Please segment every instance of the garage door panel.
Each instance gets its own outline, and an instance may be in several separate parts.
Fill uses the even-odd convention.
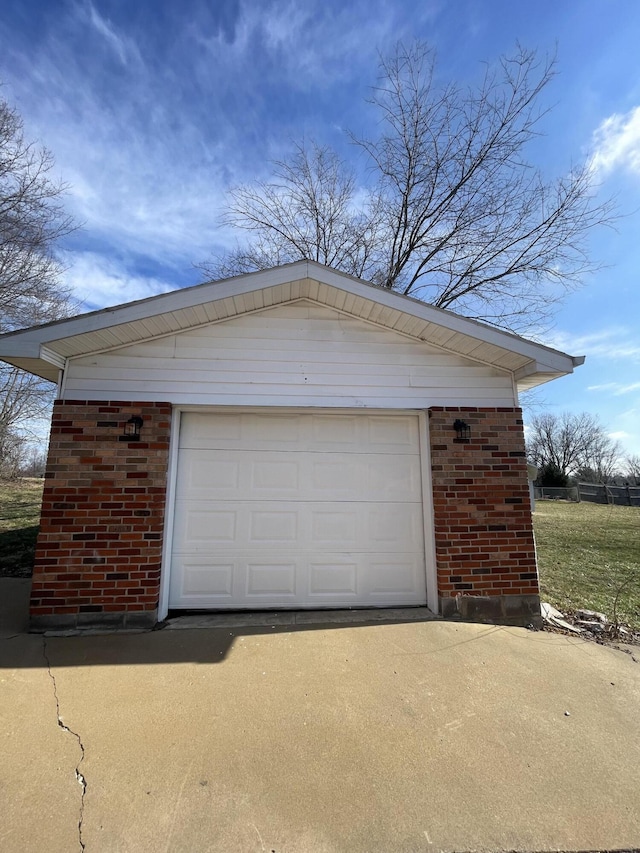
[[[248,413],[238,414],[223,414],[189,413],[182,418],[180,434],[180,449],[273,450],[289,452],[294,444],[298,451],[366,453],[390,452],[396,455],[405,452],[414,455],[418,440],[417,418],[413,415],[348,415],[336,413],[318,413],[281,415]]]
[[[362,437],[357,416],[348,416],[336,414],[329,414],[325,415],[313,415],[310,423],[311,431],[312,446],[319,451],[327,450],[350,449],[361,444]]]
[[[390,501],[421,502],[421,477],[416,455],[322,453],[302,452],[286,454],[272,451],[206,450],[189,449],[181,452],[176,494],[177,499],[245,499],[249,496],[262,499],[333,500],[386,502]]]
[[[237,564],[233,561],[213,563],[209,560],[181,559],[177,557],[172,566],[172,594],[180,598],[194,598],[198,601],[207,600],[212,596],[222,599],[231,600],[233,592],[233,585],[237,572]]]
[[[368,429],[368,445],[371,449],[381,452],[391,452],[396,455],[403,451],[413,454],[418,442],[418,425],[416,416],[379,416],[373,415],[368,417],[366,422]]]
[[[248,563],[246,570],[246,597],[259,596],[285,596],[289,598],[294,598],[297,591],[297,567],[295,562],[270,561],[266,562]]]
[[[408,543],[413,543],[421,539],[424,520],[421,506],[402,504],[389,504],[383,507],[376,505],[366,507],[366,537],[369,542],[372,551],[377,551],[391,549],[402,551],[406,549]]]
[[[242,414],[218,414],[214,417],[206,413],[189,413],[189,416],[182,416],[180,428],[180,448],[207,448],[222,443],[240,442],[242,437]]]
[[[250,514],[250,526],[249,541],[255,547],[280,542],[294,543],[298,541],[299,535],[299,512],[282,510],[252,510]]]
[[[394,501],[415,502],[421,500],[421,481],[420,470],[414,457],[384,455],[370,460],[367,470],[367,481],[369,493],[376,495],[376,499],[382,502]]]
[[[184,516],[183,528],[184,532],[184,541],[188,541],[198,551],[201,547],[209,548],[219,544],[235,542],[237,537],[237,512],[214,508],[208,509],[199,506],[198,508],[191,508]]]
[[[319,596],[341,596],[356,597],[359,591],[358,584],[358,563],[351,559],[337,555],[332,559],[326,559],[322,561],[311,561],[309,565],[309,599]]]
[[[189,608],[272,607],[287,607],[362,606],[364,597],[373,605],[412,603],[421,600],[424,583],[420,574],[421,565],[410,555],[390,558],[386,561],[371,559],[370,555],[329,553],[319,559],[300,554],[292,556],[281,552],[268,559],[234,560],[230,554],[220,554],[217,559],[175,557],[173,567],[171,598]]]
[[[248,462],[250,469],[249,480],[254,494],[279,496],[288,494],[292,495],[297,494],[300,487],[300,460],[293,460],[289,461],[280,455],[270,460],[254,461]]]
[[[373,597],[388,597],[389,595],[400,596],[414,593],[418,586],[420,573],[423,568],[418,561],[409,557],[402,558],[396,557],[387,560],[377,559],[372,559],[369,566],[370,592]]]
[[[351,505],[339,511],[319,507],[309,508],[311,520],[310,541],[313,546],[336,549],[355,549],[362,538],[360,534],[363,513]]]
[[[283,415],[257,415],[246,415],[243,420],[243,440],[251,446],[258,445],[262,447],[273,446],[286,450],[291,447],[299,444],[301,437],[301,430],[304,426],[297,414]]]
[[[248,553],[280,542],[296,547],[297,541],[313,549],[362,552],[372,554],[383,552],[404,552],[408,545],[421,540],[423,519],[420,505],[392,503],[387,504],[344,502],[337,509],[335,504],[324,502],[271,502],[267,507],[264,502],[224,502],[224,509],[216,502],[188,501],[177,507],[173,549],[175,553],[213,553],[220,548],[227,549],[232,545]]]
[[[366,465],[363,460],[367,457],[356,460],[345,459],[343,455],[337,455],[336,454],[318,454],[318,458],[311,460],[309,467],[309,478],[306,482],[302,495],[303,499],[326,498],[332,500],[358,500],[362,493],[368,491],[368,483],[362,479],[366,476]]]
[[[183,414],[177,475],[170,591],[170,608],[225,608],[334,607],[424,604],[426,600],[424,560],[422,490],[417,416],[320,413],[275,415],[247,413],[217,415],[196,413]]]
[[[241,474],[240,459],[210,457],[201,451],[188,450],[181,453],[180,468],[177,484],[177,496],[205,496],[212,488],[215,483],[215,493],[235,494],[240,488],[240,478]]]

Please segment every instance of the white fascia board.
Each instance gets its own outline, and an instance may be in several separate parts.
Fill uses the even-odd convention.
[[[0,354],[5,353],[13,358],[19,359],[22,358],[40,359],[40,345],[35,339],[27,337],[27,331],[30,332],[33,330],[27,330],[23,333],[18,333],[22,336],[15,335],[5,341],[0,338]]]

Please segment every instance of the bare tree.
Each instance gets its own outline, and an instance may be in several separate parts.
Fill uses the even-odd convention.
[[[22,117],[4,99],[0,99],[0,332],[4,333],[23,327],[54,320],[66,315],[70,309],[70,294],[61,282],[62,267],[55,253],[55,243],[74,228],[72,221],[64,212],[61,201],[66,187],[52,178],[53,160],[51,154],[45,149],[25,140]],[[45,412],[52,396],[52,386],[6,365],[0,368],[0,453],[16,447],[15,430],[22,423]]]
[[[578,475],[581,471],[590,470],[599,482],[606,482],[613,474],[620,458],[620,445],[608,436],[606,430],[596,417],[588,413],[576,414],[565,412],[559,415],[547,413],[534,417],[528,427],[527,434],[527,454],[530,461],[540,469],[551,469],[558,472],[564,477],[571,475]]]
[[[555,181],[549,181],[525,159],[526,146],[538,135],[543,112],[539,98],[554,76],[554,63],[518,46],[514,55],[487,69],[477,88],[466,88],[438,80],[435,53],[422,43],[407,47],[399,44],[392,55],[380,61],[380,78],[370,100],[380,115],[380,135],[373,139],[349,137],[366,156],[371,173],[368,189],[357,191],[354,175],[327,147],[297,145],[291,158],[275,164],[274,180],[232,188],[225,222],[251,233],[249,245],[201,267],[211,275],[250,271],[290,260],[315,259],[385,287],[518,331],[549,316],[555,302],[593,268],[585,243],[592,228],[614,220],[611,202],[596,202],[589,163],[581,164]]]
[[[602,429],[594,438],[589,448],[587,461],[588,467],[595,475],[595,482],[607,484],[613,481],[619,469],[622,453],[622,448],[619,442],[610,438]]]
[[[8,431],[0,432],[0,478],[7,480],[17,478],[24,463],[27,455],[27,439],[13,431]]]
[[[376,275],[380,240],[379,217],[373,208],[370,196],[363,211],[356,204],[356,184],[354,172],[330,149],[312,142],[296,144],[290,161],[275,161],[273,181],[235,187],[229,191],[228,206],[223,223],[252,233],[253,240],[246,246],[241,246],[212,262],[201,264],[205,272],[221,277],[262,269],[302,259],[310,259],[362,278]]]
[[[640,454],[628,454],[624,460],[624,472],[627,477],[634,480],[636,483],[640,482]]]

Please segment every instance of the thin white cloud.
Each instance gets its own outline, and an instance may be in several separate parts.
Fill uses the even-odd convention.
[[[267,80],[273,83],[275,90],[270,102],[275,107],[279,100],[304,93],[316,102],[319,94],[336,86],[337,95],[355,84],[364,96],[367,86],[375,83],[378,54],[388,52],[397,40],[411,41],[424,27],[431,27],[444,6],[441,0],[423,0],[408,19],[402,7],[387,0],[354,0],[348,3],[326,2],[300,2],[296,0],[264,0],[259,3],[244,3],[239,6],[231,40],[225,30],[203,27],[198,19],[190,23],[189,32],[194,42],[206,50],[204,57],[195,60],[195,75],[202,80],[211,75],[212,65],[232,74],[236,81],[256,80],[257,95]],[[295,129],[281,128],[280,138],[302,132],[299,124]],[[348,113],[351,118],[362,104],[357,100]]]
[[[640,411],[636,406],[617,414],[613,419],[612,425],[613,429],[611,436],[624,442],[625,453],[636,454],[640,453],[640,431],[638,428],[638,420],[640,415]]]
[[[626,384],[619,382],[610,382],[587,386],[587,391],[596,392],[609,392],[614,396],[622,396],[640,390],[640,382],[637,381]]]
[[[591,159],[591,166],[594,171],[604,174],[608,173],[618,168],[623,168],[640,175],[640,105],[624,114],[613,114],[603,121],[593,134],[593,146],[594,152]]]
[[[601,384],[587,386],[587,391],[614,391],[618,388],[618,384],[614,382]]]
[[[117,34],[110,22],[102,16],[90,1],[86,7],[90,23],[103,38],[116,54],[123,65],[127,64],[129,55],[133,54],[137,55],[134,44],[129,40]],[[84,11],[83,7],[78,7],[79,11]]]
[[[284,4],[274,4],[267,13],[256,6],[251,12],[250,25],[256,31],[262,31],[268,51],[284,62],[289,72],[289,79],[296,86],[307,87],[310,83],[325,88],[337,79],[353,79],[364,66],[374,70],[377,47],[388,47],[390,33],[398,29],[393,5],[379,4],[375,13],[363,18],[361,5],[346,3],[339,8],[326,6],[304,6],[300,3],[292,2]],[[305,44],[305,50],[300,49],[300,44]]]
[[[640,389],[640,382],[636,382],[629,384],[620,386],[616,392],[616,395],[621,395],[633,392]]]
[[[624,441],[632,437],[629,433],[623,430],[617,430],[619,431],[609,432],[607,436],[615,441]]]
[[[640,343],[636,332],[622,326],[607,328],[581,335],[565,332],[556,332],[541,341],[547,345],[565,352],[573,354],[585,355],[589,358],[598,358],[612,361],[625,359],[635,362],[640,360]]]
[[[123,263],[92,252],[76,252],[67,254],[64,259],[70,265],[65,276],[65,280],[80,303],[82,311],[90,311],[150,297],[174,289],[175,285],[150,276],[132,274]]]

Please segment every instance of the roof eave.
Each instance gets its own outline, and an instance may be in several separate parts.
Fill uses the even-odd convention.
[[[54,383],[58,382],[60,370],[61,368],[41,358],[16,357],[2,356],[2,360],[13,367],[31,374],[40,378]]]
[[[513,373],[519,392],[531,390],[553,380],[571,374],[575,367],[581,366],[585,360],[585,356],[565,356],[566,363],[564,369],[559,369],[557,363],[552,366],[548,364],[533,361]]]

